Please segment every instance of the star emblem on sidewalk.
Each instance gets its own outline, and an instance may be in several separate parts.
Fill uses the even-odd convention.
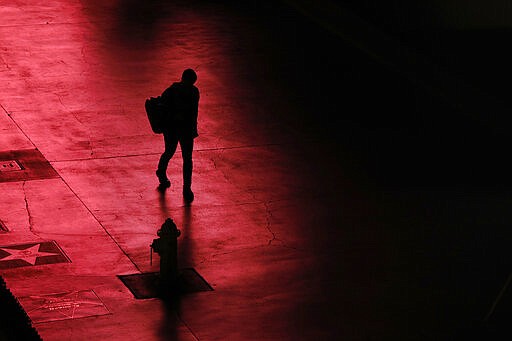
[[[0,259],[0,261],[17,260],[22,260],[32,265],[35,265],[37,258],[42,257],[59,255],[59,253],[42,252],[38,249],[40,249],[41,243],[40,243],[30,246],[24,249],[0,248],[1,250],[10,254]]]
[[[38,323],[70,319],[75,319],[93,316],[107,315],[111,313],[92,289],[72,292],[44,295],[35,295],[18,298],[25,310],[30,317],[33,323]]]

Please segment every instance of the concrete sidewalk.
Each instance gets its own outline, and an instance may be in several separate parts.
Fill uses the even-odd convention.
[[[357,120],[370,116],[366,84],[392,74],[285,5],[262,2],[258,8],[229,2],[180,1],[171,3],[155,0],[143,5],[136,1],[53,1],[15,1],[0,7],[0,157],[5,167],[22,167],[0,173],[0,220],[7,231],[0,233],[0,273],[29,314],[43,340],[362,340],[437,339],[457,337],[486,315],[508,276],[508,197],[502,193],[479,192],[473,189],[418,190],[403,187],[380,192],[366,160],[375,158],[372,147],[387,133],[368,132]],[[158,95],[188,67],[196,68],[200,92],[199,136],[195,144],[193,188],[197,199],[190,205],[183,203],[180,153],[172,160],[167,174],[174,185],[164,193],[158,192],[155,168],[163,148],[162,137],[152,133],[143,108],[146,97]],[[156,254],[150,264],[150,245],[165,218],[172,217],[182,233],[178,240],[180,269],[193,269],[213,288],[181,295],[167,304],[157,298],[137,299],[118,276],[157,272],[160,266]],[[320,79],[334,93],[338,84],[348,100],[326,101],[311,111],[311,99],[321,99],[322,93],[307,89],[326,68],[338,76],[340,56],[350,68],[343,79]],[[343,51],[323,60],[320,47],[338,43]],[[407,79],[391,82],[381,95],[384,99],[397,87],[408,88]],[[328,120],[331,110],[344,112],[343,120]],[[392,129],[410,131],[407,122]],[[337,128],[343,137],[331,134]]]

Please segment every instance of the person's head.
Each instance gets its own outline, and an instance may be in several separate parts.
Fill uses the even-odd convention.
[[[196,82],[197,78],[197,75],[194,70],[189,68],[189,69],[184,70],[182,74],[181,81],[184,83],[192,85]]]

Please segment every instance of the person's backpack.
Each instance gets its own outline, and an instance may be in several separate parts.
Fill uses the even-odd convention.
[[[151,97],[145,100],[145,108],[150,124],[152,131],[157,134],[163,133],[163,130],[165,121],[166,109],[162,101],[161,95],[156,97]]]

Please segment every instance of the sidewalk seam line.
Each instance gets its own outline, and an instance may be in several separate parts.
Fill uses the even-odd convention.
[[[101,227],[109,237],[116,245],[121,251],[130,261],[140,273],[142,273],[141,269],[138,266],[131,258],[122,248],[114,237],[99,220],[91,210],[85,203],[70,186],[64,179],[63,177],[59,175],[62,181],[86,209]]]
[[[14,119],[7,109],[0,103],[0,106],[4,111],[10,119],[15,125],[18,129],[27,139],[32,145],[33,147],[37,149],[36,145],[34,143],[30,138],[20,126]]]
[[[161,152],[150,152],[152,153],[131,154],[125,155],[109,156],[89,158],[63,159],[65,160],[47,160],[52,163],[73,162],[83,161],[102,160],[120,158],[136,157],[145,156],[161,155]],[[240,149],[253,148],[265,147],[274,146],[283,146],[288,145],[285,143],[271,143],[267,144],[253,145],[240,146],[226,147],[210,148],[198,149],[194,149],[194,152],[219,151]]]

